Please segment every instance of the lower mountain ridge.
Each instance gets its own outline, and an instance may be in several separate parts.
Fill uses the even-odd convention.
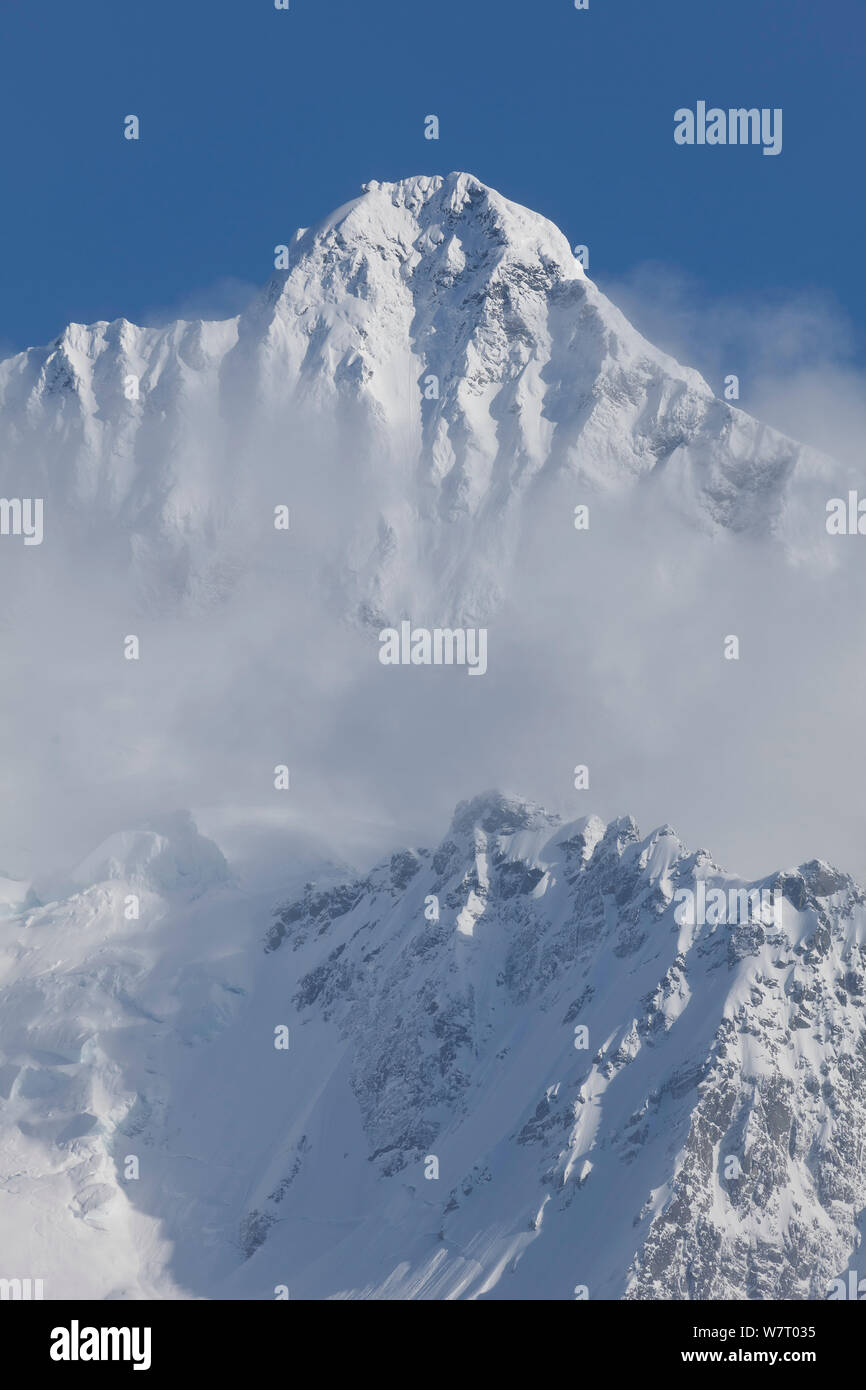
[[[856,1261],[866,1197],[862,1136],[866,1127],[866,899],[854,881],[819,861],[748,884],[723,871],[704,850],[691,854],[668,826],[643,838],[632,819],[560,821],[532,804],[492,792],[460,805],[438,849],[404,849],[357,879],[330,863],[297,862],[282,906],[236,878],[218,849],[180,815],[142,833],[115,836],[72,875],[70,896],[40,905],[38,887],[9,885],[0,926],[0,1225],[5,1232],[0,1277],[44,1277],[46,1298],[702,1299],[821,1300]],[[716,891],[749,908],[725,922],[693,909]]]

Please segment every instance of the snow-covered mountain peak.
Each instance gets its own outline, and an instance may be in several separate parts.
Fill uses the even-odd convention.
[[[0,362],[0,483],[8,496],[39,495],[82,539],[119,532],[111,563],[125,562],[148,600],[208,602],[260,553],[264,497],[295,500],[329,588],[353,615],[374,624],[432,605],[443,620],[472,622],[495,611],[512,590],[515,556],[546,506],[556,524],[582,499],[650,484],[666,508],[703,529],[778,535],[792,552],[812,552],[816,513],[809,481],[833,475],[834,465],[753,420],[718,397],[700,375],[647,342],[587,276],[562,230],[465,173],[368,184],[361,195],[276,248],[275,271],[259,296],[235,319],[140,328],[126,320],[69,325],[56,342]]]
[[[816,898],[829,898],[840,892],[856,891],[856,884],[851,876],[838,870],[823,860],[816,859],[799,866],[798,872],[809,890]]]
[[[230,873],[226,860],[214,842],[200,835],[189,812],[177,812],[157,819],[143,830],[118,832],[110,836],[78,865],[71,875],[75,887],[82,889],[117,879],[164,896],[178,896],[191,901],[211,888],[228,881]]]
[[[549,830],[559,824],[559,817],[546,812],[540,807],[511,794],[505,794],[495,791],[489,791],[457,805],[451,825],[451,833],[457,835],[479,828],[489,835],[509,836],[521,831],[545,828]]]
[[[471,174],[455,172],[445,177],[418,176],[391,183],[368,182],[359,196],[295,239],[292,249],[293,259],[302,260],[317,243],[344,253],[376,251],[383,259],[396,258],[409,276],[428,258],[441,270],[449,266],[455,274],[485,269],[490,274],[505,261],[556,265],[563,279],[584,279],[584,272],[562,232],[551,221],[507,199]]]

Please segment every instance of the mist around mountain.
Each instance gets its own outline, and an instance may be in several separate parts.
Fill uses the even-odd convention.
[[[755,421],[641,336],[591,281],[558,228],[464,174],[367,185],[361,196],[277,249],[275,277],[239,317],[217,323],[71,325],[56,342],[0,362],[0,491],[44,504],[41,544],[0,537],[4,672],[0,742],[8,790],[0,817],[0,1220],[9,1261],[39,1262],[51,1297],[139,1298],[407,1298],[820,1299],[856,1258],[862,1228],[864,1081],[860,689],[858,536],[828,533],[827,502],[857,489],[857,472]],[[380,662],[381,632],[407,622],[421,631],[485,629],[486,672],[474,681],[456,666]],[[708,922],[676,917],[678,890],[774,893],[777,915]]]

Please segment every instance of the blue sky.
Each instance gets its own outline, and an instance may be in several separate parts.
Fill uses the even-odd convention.
[[[848,350],[859,364],[866,360],[866,277],[863,252],[864,8],[860,0],[731,0],[710,6],[691,0],[590,0],[590,10],[578,13],[570,0],[291,0],[290,12],[276,12],[272,0],[95,0],[4,0],[0,14],[0,105],[4,132],[0,341],[5,351],[52,339],[68,320],[151,319],[162,311],[233,313],[248,286],[268,278],[275,245],[357,193],[363,181],[463,168],[557,221],[572,241],[589,245],[593,278],[615,282],[649,261],[677,268],[707,300],[796,294],[806,286],[836,300],[855,326]],[[680,148],[673,143],[673,111],[702,99],[720,106],[782,107],[785,145],[779,158],[764,157],[758,148]],[[133,112],[141,118],[141,142],[123,139],[123,118]],[[425,141],[422,122],[429,112],[442,120],[439,143]]]

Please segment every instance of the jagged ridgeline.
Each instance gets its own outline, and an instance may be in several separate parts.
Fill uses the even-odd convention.
[[[23,951],[14,977],[1,988],[0,1146],[6,1171],[17,1173],[6,1229],[7,1248],[38,1258],[53,1295],[151,1296],[270,1297],[280,1287],[301,1298],[820,1299],[855,1265],[864,1203],[866,903],[851,879],[818,862],[750,884],[722,870],[705,851],[690,853],[668,826],[644,838],[631,819],[567,823],[517,799],[491,793],[460,805],[438,848],[399,851],[361,878],[308,858],[291,898],[275,912],[233,880],[220,853],[183,817],[136,836],[115,837],[80,866],[71,895],[41,907],[7,882],[5,932]],[[727,921],[709,908],[715,893],[735,909]],[[44,1228],[31,1214],[48,1200],[53,1217]]]

